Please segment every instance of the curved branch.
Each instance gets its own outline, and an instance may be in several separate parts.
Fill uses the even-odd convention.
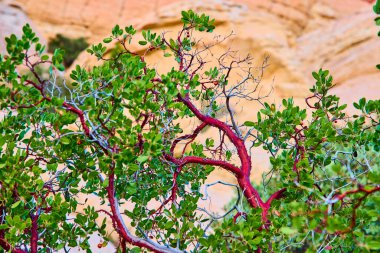
[[[188,107],[194,114],[197,118],[208,125],[213,126],[225,132],[231,142],[233,143],[237,150],[241,163],[241,168],[244,175],[249,176],[251,169],[251,160],[246,148],[243,140],[237,136],[231,128],[225,123],[217,119],[205,115],[200,112],[188,98],[184,98],[180,95],[178,95],[178,99]]]
[[[181,141],[186,139],[190,139],[190,140],[186,145],[183,150],[182,154],[182,156],[185,151],[188,144],[196,138],[197,136],[207,125],[205,122],[201,122],[203,123],[197,127],[193,132],[194,133],[190,134],[179,137],[173,141],[172,145],[170,149],[170,152],[172,156],[174,155],[174,151],[176,147],[177,144]]]
[[[0,246],[5,250],[8,252],[11,251],[13,253],[26,253],[28,252],[19,248],[12,248],[11,246],[5,239],[1,238],[0,238]]]
[[[80,121],[85,133],[88,137],[92,137],[90,135],[90,130],[85,120],[84,114],[83,111],[72,106],[66,102],[63,102],[62,106],[67,110],[75,114],[79,117]],[[32,85],[32,86],[38,90],[43,98],[37,103],[39,103],[45,100],[49,101],[50,103],[52,100],[52,98],[46,96],[46,94],[44,92],[43,86],[43,82],[39,77],[38,79],[41,84],[42,85],[39,85],[36,83],[30,80],[25,80],[26,84]],[[33,72],[35,76],[38,77],[38,76],[31,68],[32,74]],[[27,108],[29,107],[24,107]]]
[[[108,196],[109,202],[113,216],[113,219],[117,226],[117,231],[122,238],[127,242],[133,245],[138,247],[145,248],[154,252],[161,253],[180,253],[181,251],[176,249],[163,246],[155,242],[148,239],[143,239],[132,235],[126,226],[120,213],[117,199],[115,195],[115,176],[112,168],[109,177],[109,183],[107,189]]]
[[[221,167],[228,171],[233,173],[234,175],[238,177],[242,177],[243,175],[242,171],[237,167],[225,161],[211,159],[194,156],[188,156],[181,159],[177,159],[169,155],[165,155],[165,158],[169,161],[179,166],[183,166],[187,164],[198,164],[216,166]]]
[[[253,208],[257,207],[264,208],[265,203],[262,200],[258,192],[252,185],[250,181],[251,163],[251,159],[245,146],[244,140],[237,136],[235,132],[225,123],[219,120],[203,114],[199,111],[191,101],[187,97],[185,98],[178,94],[178,99],[188,107],[194,114],[197,118],[208,125],[213,126],[217,128],[226,133],[229,139],[234,145],[236,147],[239,158],[241,162],[241,169],[235,169],[236,167],[233,168],[225,164],[227,162],[220,162],[220,160],[218,164],[211,164],[209,165],[213,165],[220,166],[232,172],[236,175],[237,180],[247,200]],[[186,159],[203,164],[208,164],[208,159],[198,158],[200,159],[190,158]]]

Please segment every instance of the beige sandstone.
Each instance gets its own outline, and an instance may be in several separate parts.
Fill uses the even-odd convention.
[[[263,55],[269,54],[271,58],[271,66],[267,69],[266,76],[270,80],[275,77],[275,98],[292,96],[303,97],[312,83],[311,72],[321,67],[330,69],[339,87],[344,87],[347,82],[353,87],[353,79],[360,82],[360,76],[376,78],[379,74],[374,65],[380,61],[380,41],[376,38],[377,29],[374,25],[371,4],[361,0],[274,0],[270,1],[254,0],[231,0],[188,1],[172,0],[139,1],[112,0],[108,1],[92,0],[83,1],[75,0],[52,1],[46,0],[8,0],[2,2],[0,20],[4,20],[0,28],[2,38],[11,32],[19,32],[22,24],[30,18],[37,29],[45,38],[50,38],[60,33],[70,37],[84,36],[92,43],[100,42],[103,37],[108,35],[114,24],[127,25],[132,24],[141,29],[152,29],[156,31],[176,31],[179,26],[178,19],[181,10],[190,8],[205,12],[217,20],[218,26],[215,33],[225,35],[232,31],[237,34],[214,50],[221,52],[231,45],[243,55],[250,53],[259,62]],[[92,65],[96,61],[84,52],[76,62],[81,65]],[[162,60],[154,52],[150,57],[156,63]],[[379,86],[373,86],[376,91],[368,94],[379,94]],[[206,36],[205,42],[211,42],[214,36]],[[0,42],[0,49],[4,51],[4,43]]]

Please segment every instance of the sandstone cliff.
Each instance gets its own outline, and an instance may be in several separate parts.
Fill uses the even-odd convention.
[[[232,31],[237,34],[216,50],[225,50],[227,45],[231,45],[243,54],[251,54],[258,60],[268,53],[271,58],[271,66],[265,75],[270,79],[275,78],[275,97],[295,96],[300,97],[305,95],[312,81],[310,72],[321,67],[330,69],[337,83],[345,92],[337,91],[344,96],[346,91],[356,89],[348,98],[342,97],[348,101],[366,95],[373,98],[380,93],[380,89],[376,82],[379,77],[378,71],[373,66],[380,61],[380,40],[376,38],[377,29],[373,22],[373,16],[370,2],[359,0],[338,0],[334,1],[324,0],[274,0],[270,1],[252,0],[231,0],[191,1],[169,0],[140,1],[134,0],[87,1],[69,0],[57,1],[41,0],[10,0],[0,3],[1,37],[12,32],[18,32],[23,23],[32,21],[37,30],[46,38],[50,38],[60,33],[70,37],[86,37],[90,43],[96,43],[109,34],[114,24],[127,25],[132,24],[141,29],[149,28],[158,31],[175,31],[181,10],[190,8],[204,12],[217,19],[218,25],[216,33],[224,35]],[[76,63],[81,65],[95,63],[85,52]],[[4,51],[4,43],[0,42],[1,48]],[[205,42],[212,40],[210,36]],[[158,57],[153,55],[153,59]]]

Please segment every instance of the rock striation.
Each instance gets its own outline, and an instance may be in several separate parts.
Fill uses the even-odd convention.
[[[215,33],[225,35],[233,31],[236,33],[215,51],[225,51],[228,45],[237,48],[242,55],[249,53],[259,60],[265,55],[271,55],[270,66],[265,75],[271,80],[275,77],[275,97],[303,97],[312,83],[311,72],[321,67],[330,69],[339,87],[360,90],[355,98],[365,95],[372,96],[380,94],[380,87],[374,84],[379,77],[379,73],[374,66],[380,62],[380,40],[376,37],[377,29],[373,22],[373,15],[370,1],[356,0],[273,0],[269,1],[253,0],[213,0],[205,1],[155,0],[151,1],[123,0],[111,0],[107,1],[95,0],[87,1],[69,0],[56,1],[42,0],[9,0],[0,2],[0,20],[4,20],[0,29],[1,37],[12,32],[19,32],[23,23],[32,21],[37,30],[47,39],[52,38],[58,33],[71,37],[86,37],[90,43],[96,43],[109,34],[114,24],[127,25],[131,24],[140,29],[152,29],[159,32],[176,30],[181,10],[191,8],[216,18],[218,25]],[[95,64],[95,60],[84,53],[78,59],[77,64],[84,65]],[[213,37],[209,36],[204,41],[211,42]],[[362,76],[367,82],[366,87],[362,83]],[[366,88],[371,87],[371,92],[365,93]],[[153,53],[150,58],[157,58]],[[3,42],[0,49],[4,50]]]

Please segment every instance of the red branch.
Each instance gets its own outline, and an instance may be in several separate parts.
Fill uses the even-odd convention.
[[[67,110],[70,111],[75,114],[79,117],[81,123],[86,135],[89,137],[90,137],[90,130],[85,120],[83,111],[74,107],[70,105],[66,102],[63,102],[62,106]],[[43,98],[44,99],[50,102],[53,100],[50,97],[46,97],[45,92],[44,94],[43,84],[39,85],[36,83],[30,80],[25,80],[26,84],[31,85],[38,90]],[[32,69],[30,70],[34,73],[36,72]],[[35,75],[38,77],[38,76],[36,73]]]
[[[343,230],[336,231],[335,234],[345,234],[351,232],[354,228],[356,224],[356,211],[360,206],[363,201],[367,198],[367,196],[375,192],[380,191],[380,186],[378,186],[368,190],[363,187],[364,186],[359,185],[358,189],[348,191],[343,193],[339,195],[334,198],[336,200],[343,201],[344,198],[349,195],[357,193],[365,193],[363,194],[365,195],[358,199],[358,201],[353,207],[351,221],[349,227]],[[327,223],[326,219],[324,223]]]
[[[33,215],[31,214],[32,225],[31,230],[31,240],[30,238],[31,251],[29,252],[33,253],[37,253],[38,251],[38,215]],[[38,213],[38,208],[37,211]]]
[[[245,220],[247,216],[248,215],[244,212],[237,212],[234,216],[233,218],[233,222],[236,223],[237,219],[242,216]]]
[[[1,230],[0,231],[0,247],[4,249],[5,251],[15,253],[26,253],[28,252],[18,248],[12,248],[12,245],[7,242],[4,237],[7,230],[3,229]],[[0,215],[0,224],[4,224],[5,220],[5,208],[4,206],[0,206],[0,213],[4,215]],[[2,185],[1,183],[0,181],[0,185]]]
[[[262,205],[262,220],[264,223],[264,227],[266,227],[267,226],[268,218],[267,219],[268,212],[271,206],[271,202],[274,200],[275,200],[279,199],[283,197],[286,190],[286,188],[282,188],[284,189],[279,190],[271,195],[267,201]]]
[[[197,118],[208,125],[213,126],[217,128],[226,133],[227,136],[232,143],[236,147],[238,156],[239,156],[241,163],[241,169],[233,170],[228,166],[222,168],[228,169],[235,174],[239,185],[243,192],[247,200],[253,208],[260,207],[262,208],[265,203],[261,199],[259,194],[255,188],[252,185],[250,181],[251,163],[251,159],[245,146],[244,141],[237,136],[235,132],[231,129],[229,125],[219,120],[206,115],[202,114],[188,98],[184,98],[180,95],[178,95],[178,99],[188,107],[194,114]],[[218,161],[218,165],[214,164],[209,165],[217,165],[215,166],[225,165],[226,162]],[[201,162],[205,159],[200,159]],[[200,163],[203,164],[209,164],[207,163]]]
[[[228,137],[237,149],[238,155],[241,161],[241,166],[242,170],[245,175],[249,175],[251,170],[251,160],[247,150],[245,147],[244,140],[240,139],[229,126],[225,123],[217,119],[204,115],[192,104],[188,98],[184,98],[178,94],[178,99],[186,105],[194,114],[197,118],[208,125],[213,126],[225,132]]]
[[[375,192],[380,191],[380,186],[378,186],[368,190],[364,188],[364,187],[360,185],[358,188],[358,189],[348,191],[341,194],[335,197],[334,199],[342,200],[348,195],[354,194],[359,192],[366,193],[365,195],[367,195]]]
[[[12,248],[10,244],[3,238],[0,238],[0,245],[3,249],[7,251],[7,252],[11,250],[12,253],[26,253],[28,252],[18,248]]]
[[[124,223],[123,219],[118,208],[118,202],[115,195],[115,176],[112,167],[109,176],[108,175],[109,183],[107,188],[108,198],[112,213],[113,221],[117,226],[117,231],[122,238],[127,242],[133,245],[138,247],[145,248],[154,252],[160,253],[164,253],[168,252],[173,253],[179,253],[180,251],[172,248],[168,248],[164,246],[158,244],[148,239],[143,239],[132,235],[129,231]]]
[[[177,159],[169,155],[165,155],[165,158],[169,161],[179,166],[183,166],[187,164],[196,164],[209,165],[221,167],[231,172],[237,176],[240,177],[242,176],[242,171],[237,167],[229,163],[224,161],[216,160],[205,158],[193,156],[188,156],[181,159]]]
[[[201,122],[203,123],[197,127],[193,132],[192,134],[185,135],[178,138],[174,140],[170,149],[170,152],[172,156],[174,155],[174,151],[176,147],[177,144],[181,141],[186,139],[190,139],[190,141],[188,141],[183,149],[182,154],[183,155],[187,147],[187,145],[193,141],[197,136],[207,125],[205,122]]]
[[[157,210],[152,214],[159,214],[164,206],[171,201],[173,203],[175,203],[178,189],[177,179],[182,169],[182,166],[178,166],[178,167],[173,174],[173,183],[171,191],[171,196],[164,201],[163,201],[159,208],[155,209]]]
[[[62,105],[66,108],[65,109],[73,113],[77,114],[77,115],[79,118],[82,126],[86,135],[86,136],[90,137],[90,130],[85,120],[83,111],[72,106],[65,102],[64,101]],[[48,98],[49,102],[51,99],[49,100]]]

